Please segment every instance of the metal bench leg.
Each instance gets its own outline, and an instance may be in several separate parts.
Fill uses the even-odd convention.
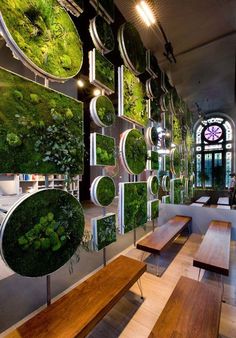
[[[143,291],[142,287],[141,278],[137,280],[137,284],[139,288],[141,296],[142,301],[144,299],[143,295]]]
[[[198,278],[198,282],[200,280],[201,268],[199,268]]]

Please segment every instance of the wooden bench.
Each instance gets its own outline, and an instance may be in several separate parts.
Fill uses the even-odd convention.
[[[149,338],[218,338],[221,308],[222,289],[215,286],[205,284],[186,277],[181,277],[169,299],[164,309],[158,319],[149,336]]]
[[[7,338],[56,338],[85,337],[95,326],[111,309],[118,301],[140,277],[146,270],[146,264],[124,256],[119,257],[93,275],[81,284],[30,319],[8,335]]]
[[[200,203],[193,203],[189,205],[191,206],[200,207],[204,207],[204,204]]]
[[[208,196],[203,196],[201,197],[194,202],[197,203],[207,204],[210,199],[210,197]]]
[[[141,241],[137,243],[137,249],[156,255],[160,255],[162,251],[166,249],[183,230],[188,227],[192,219],[191,217],[185,216],[175,216],[166,223],[160,227]],[[157,264],[157,271],[158,269],[158,262]],[[158,270],[157,273],[158,276]]]
[[[229,203],[229,197],[220,197],[219,199],[218,197],[217,205],[227,205],[228,207]]]
[[[211,222],[202,242],[199,249],[196,254],[193,260],[193,265],[201,269],[207,270],[228,276],[229,272],[230,256],[231,227],[231,222],[219,221],[216,220]]]

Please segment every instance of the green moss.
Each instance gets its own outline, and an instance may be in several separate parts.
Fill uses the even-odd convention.
[[[19,47],[28,59],[45,72],[50,74],[58,78],[67,78],[75,76],[79,71],[82,65],[83,57],[83,50],[79,35],[72,21],[66,11],[58,4],[57,0],[6,0],[2,0],[0,4],[0,10],[7,27],[11,35]]]
[[[173,136],[173,140],[174,144],[179,145],[182,143],[182,130],[181,119],[175,115],[173,115],[173,131],[172,129]]]
[[[151,140],[153,145],[157,146],[159,140],[159,136],[157,130],[157,128],[156,127],[152,127],[151,130]]]
[[[152,176],[151,185],[151,190],[153,195],[157,195],[158,193],[159,186],[159,182],[157,176]]]
[[[97,16],[96,19],[96,28],[98,36],[102,44],[104,50],[112,51],[115,47],[115,43],[114,36],[111,26],[100,16]]]
[[[161,122],[161,112],[160,105],[158,101],[159,100],[150,100],[150,118],[155,121],[159,123]]]
[[[160,94],[160,89],[158,84],[158,80],[153,78],[150,81],[150,93],[153,98],[157,98]]]
[[[102,123],[107,127],[113,125],[115,121],[116,116],[115,114],[115,110],[114,106],[112,102],[108,97],[104,96],[99,96],[96,101],[96,108],[97,114]]]
[[[166,155],[165,157],[166,165],[166,171],[170,171],[170,156]]]
[[[151,220],[157,219],[159,216],[159,200],[152,200],[154,201],[150,201],[151,205]]]
[[[140,74],[144,72],[146,67],[146,52],[141,39],[138,32],[134,26],[131,23],[127,22],[121,26],[120,31],[122,31],[123,32],[122,37],[119,41],[119,46],[124,63],[133,71],[135,71],[135,73]]]
[[[114,214],[110,214],[106,216],[101,218],[94,219],[96,223],[94,224],[96,224],[94,228],[94,236],[97,240],[95,244],[96,250],[100,250],[104,248],[112,243],[116,241],[116,215]]]
[[[26,198],[21,203],[10,216],[7,222],[3,235],[3,240],[2,247],[5,260],[12,270],[24,276],[36,277],[46,275],[51,273],[59,268],[67,262],[75,252],[81,241],[84,229],[84,217],[82,208],[79,202],[73,196],[62,190],[51,189],[38,192]]]
[[[115,149],[115,139],[111,137],[100,134],[96,134],[96,161],[97,165],[112,166],[116,164]]]
[[[133,129],[128,132],[125,143],[125,153],[121,155],[124,156],[126,160],[129,170],[134,174],[139,174],[143,172],[146,166],[147,156],[147,146],[144,137],[141,133],[141,132],[136,129]]]
[[[115,197],[115,192],[116,194],[114,182],[110,177],[106,176],[103,176],[99,181],[98,186],[97,184],[96,196],[98,201],[102,206],[106,206],[110,205]]]
[[[128,232],[139,226],[144,225],[147,221],[147,184],[143,182],[136,183],[128,183],[124,184],[124,233]]]
[[[63,173],[71,175],[75,174],[79,174],[83,172],[83,159],[84,155],[83,132],[83,107],[82,103],[57,92],[51,90],[0,68],[0,89],[1,93],[0,108],[0,172],[5,173],[39,173],[46,174]]]
[[[144,88],[142,83],[140,82],[138,78],[134,76],[132,72],[127,69],[128,68],[123,67],[123,114],[126,118],[139,124],[143,126],[147,126],[148,120],[147,108]]]
[[[182,202],[182,195],[183,187],[183,183],[182,179],[174,179],[172,183],[173,185],[173,189],[174,191],[172,192],[174,197],[174,199],[173,203],[176,204],[181,204]]]
[[[158,152],[154,151],[151,151],[151,155],[149,159],[151,160],[151,170],[158,170],[159,168],[159,157]]]
[[[113,92],[115,91],[115,78],[114,65],[107,59],[101,54],[96,50],[95,51],[95,80]]]
[[[172,171],[175,176],[179,177],[181,173],[182,164],[181,161],[181,154],[177,146],[176,148],[172,150],[172,164],[173,168]]]
[[[166,195],[162,197],[162,203],[166,204],[170,204],[171,203],[170,199],[170,195]]]

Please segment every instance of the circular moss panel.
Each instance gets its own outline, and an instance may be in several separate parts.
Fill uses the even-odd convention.
[[[131,174],[137,175],[141,173],[145,170],[146,166],[147,156],[147,146],[144,137],[140,131],[136,129],[130,129],[123,133],[120,144],[121,160],[126,170]]]
[[[98,176],[93,182],[91,186],[91,199],[93,203],[99,206],[105,207],[109,205],[113,202],[116,193],[115,184],[112,178],[108,176]]]
[[[91,100],[90,105],[90,113],[93,120],[96,124],[97,125],[101,127],[107,127],[112,126],[116,119],[115,110],[114,106],[112,102],[108,97],[104,95],[100,95],[100,96],[95,97]]]
[[[0,235],[0,245],[1,254],[6,264],[15,272],[23,276],[36,277],[47,275],[55,271],[65,264],[70,259],[77,249],[83,236],[84,228],[84,216],[82,207],[78,200],[70,194],[62,190],[52,189],[47,189],[25,196],[12,207],[3,222]]]
[[[104,18],[98,15],[93,19],[91,20],[90,25],[90,34],[94,44],[96,48],[100,51],[105,54],[111,52],[115,47],[115,41],[113,32],[110,24],[109,24]]]
[[[5,0],[0,1],[0,26],[3,35],[8,45],[16,56],[28,67],[33,71],[56,81],[63,81],[75,76],[79,71],[82,65],[83,59],[83,53],[82,44],[76,28],[68,13],[61,7],[57,0],[15,0],[13,1]]]
[[[126,66],[136,75],[144,73],[146,68],[146,52],[139,34],[135,27],[131,23],[127,22],[120,27],[118,34],[119,47],[121,54],[123,60]]]

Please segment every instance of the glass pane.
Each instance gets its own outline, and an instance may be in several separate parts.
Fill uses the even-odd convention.
[[[205,166],[204,168],[205,187],[212,187],[212,154],[205,154]]]
[[[222,166],[222,153],[215,153],[215,167],[218,166]]]
[[[201,164],[202,156],[203,155],[199,154],[196,157],[196,186],[200,186],[202,185],[201,172]]]
[[[228,189],[230,182],[230,176],[229,176],[232,170],[232,154],[231,152],[227,152],[226,155],[226,164],[225,181],[225,185]]]

